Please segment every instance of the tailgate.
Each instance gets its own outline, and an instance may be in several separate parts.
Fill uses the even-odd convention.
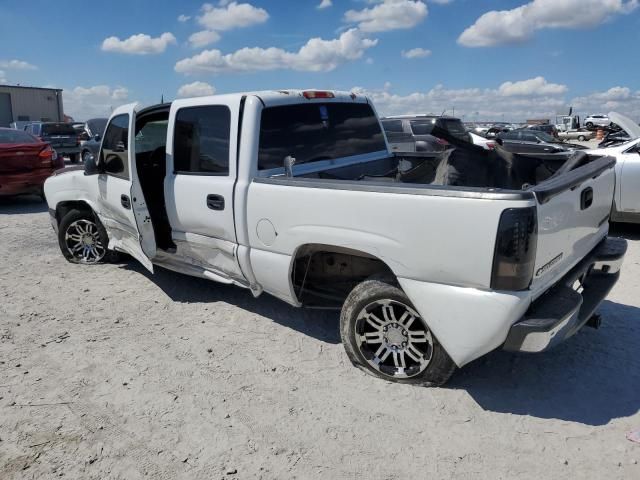
[[[615,184],[615,159],[611,157],[601,157],[587,164],[558,176],[540,184],[532,189],[537,198],[538,232],[538,239],[534,272],[531,288],[535,293],[543,292],[590,252],[608,232],[608,222],[613,200]]]
[[[49,135],[42,137],[43,141],[49,143],[53,148],[72,147],[76,147],[77,143],[77,135]]]

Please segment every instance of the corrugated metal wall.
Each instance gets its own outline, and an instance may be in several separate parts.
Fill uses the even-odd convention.
[[[38,121],[42,120],[51,121],[63,121],[63,114],[62,91],[51,89],[28,88],[11,86],[0,86],[0,93],[8,93],[11,97],[11,102],[13,121],[24,120]],[[8,127],[8,124],[0,127]],[[5,118],[2,114],[0,118]]]

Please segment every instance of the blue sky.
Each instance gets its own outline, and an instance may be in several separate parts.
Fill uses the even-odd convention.
[[[325,8],[318,8],[322,0],[248,0],[236,2],[113,0],[106,2],[32,0],[28,2],[0,1],[0,81],[14,84],[61,87],[67,112],[77,118],[109,114],[109,108],[132,100],[149,104],[176,97],[182,86],[182,95],[293,87],[356,89],[371,95],[380,111],[384,114],[455,111],[467,119],[514,119],[554,114],[574,105],[582,114],[618,110],[640,119],[640,67],[633,51],[640,43],[640,9],[636,0],[324,0]]]

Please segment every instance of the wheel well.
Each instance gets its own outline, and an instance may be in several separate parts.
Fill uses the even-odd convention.
[[[61,202],[56,205],[56,218],[58,225],[67,213],[72,210],[78,210],[86,212],[93,215],[93,210],[89,204],[83,201],[64,201],[66,202]]]
[[[305,306],[325,308],[341,308],[344,301],[353,288],[359,283],[373,276],[384,278],[395,279],[393,272],[383,261],[376,257],[364,252],[343,247],[315,244],[308,244],[299,248],[296,252],[291,273],[291,279],[294,290],[299,302]]]

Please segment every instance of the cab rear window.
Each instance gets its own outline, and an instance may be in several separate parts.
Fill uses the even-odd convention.
[[[357,103],[313,103],[299,104],[264,108],[261,118],[260,141],[258,167],[262,170],[283,167],[284,157],[293,156],[296,160],[296,164],[303,164],[317,161],[341,158],[387,150],[385,140],[377,118],[370,105]]]
[[[64,123],[53,123],[49,124],[42,124],[42,135],[70,135],[74,136],[78,135],[72,125]]]

